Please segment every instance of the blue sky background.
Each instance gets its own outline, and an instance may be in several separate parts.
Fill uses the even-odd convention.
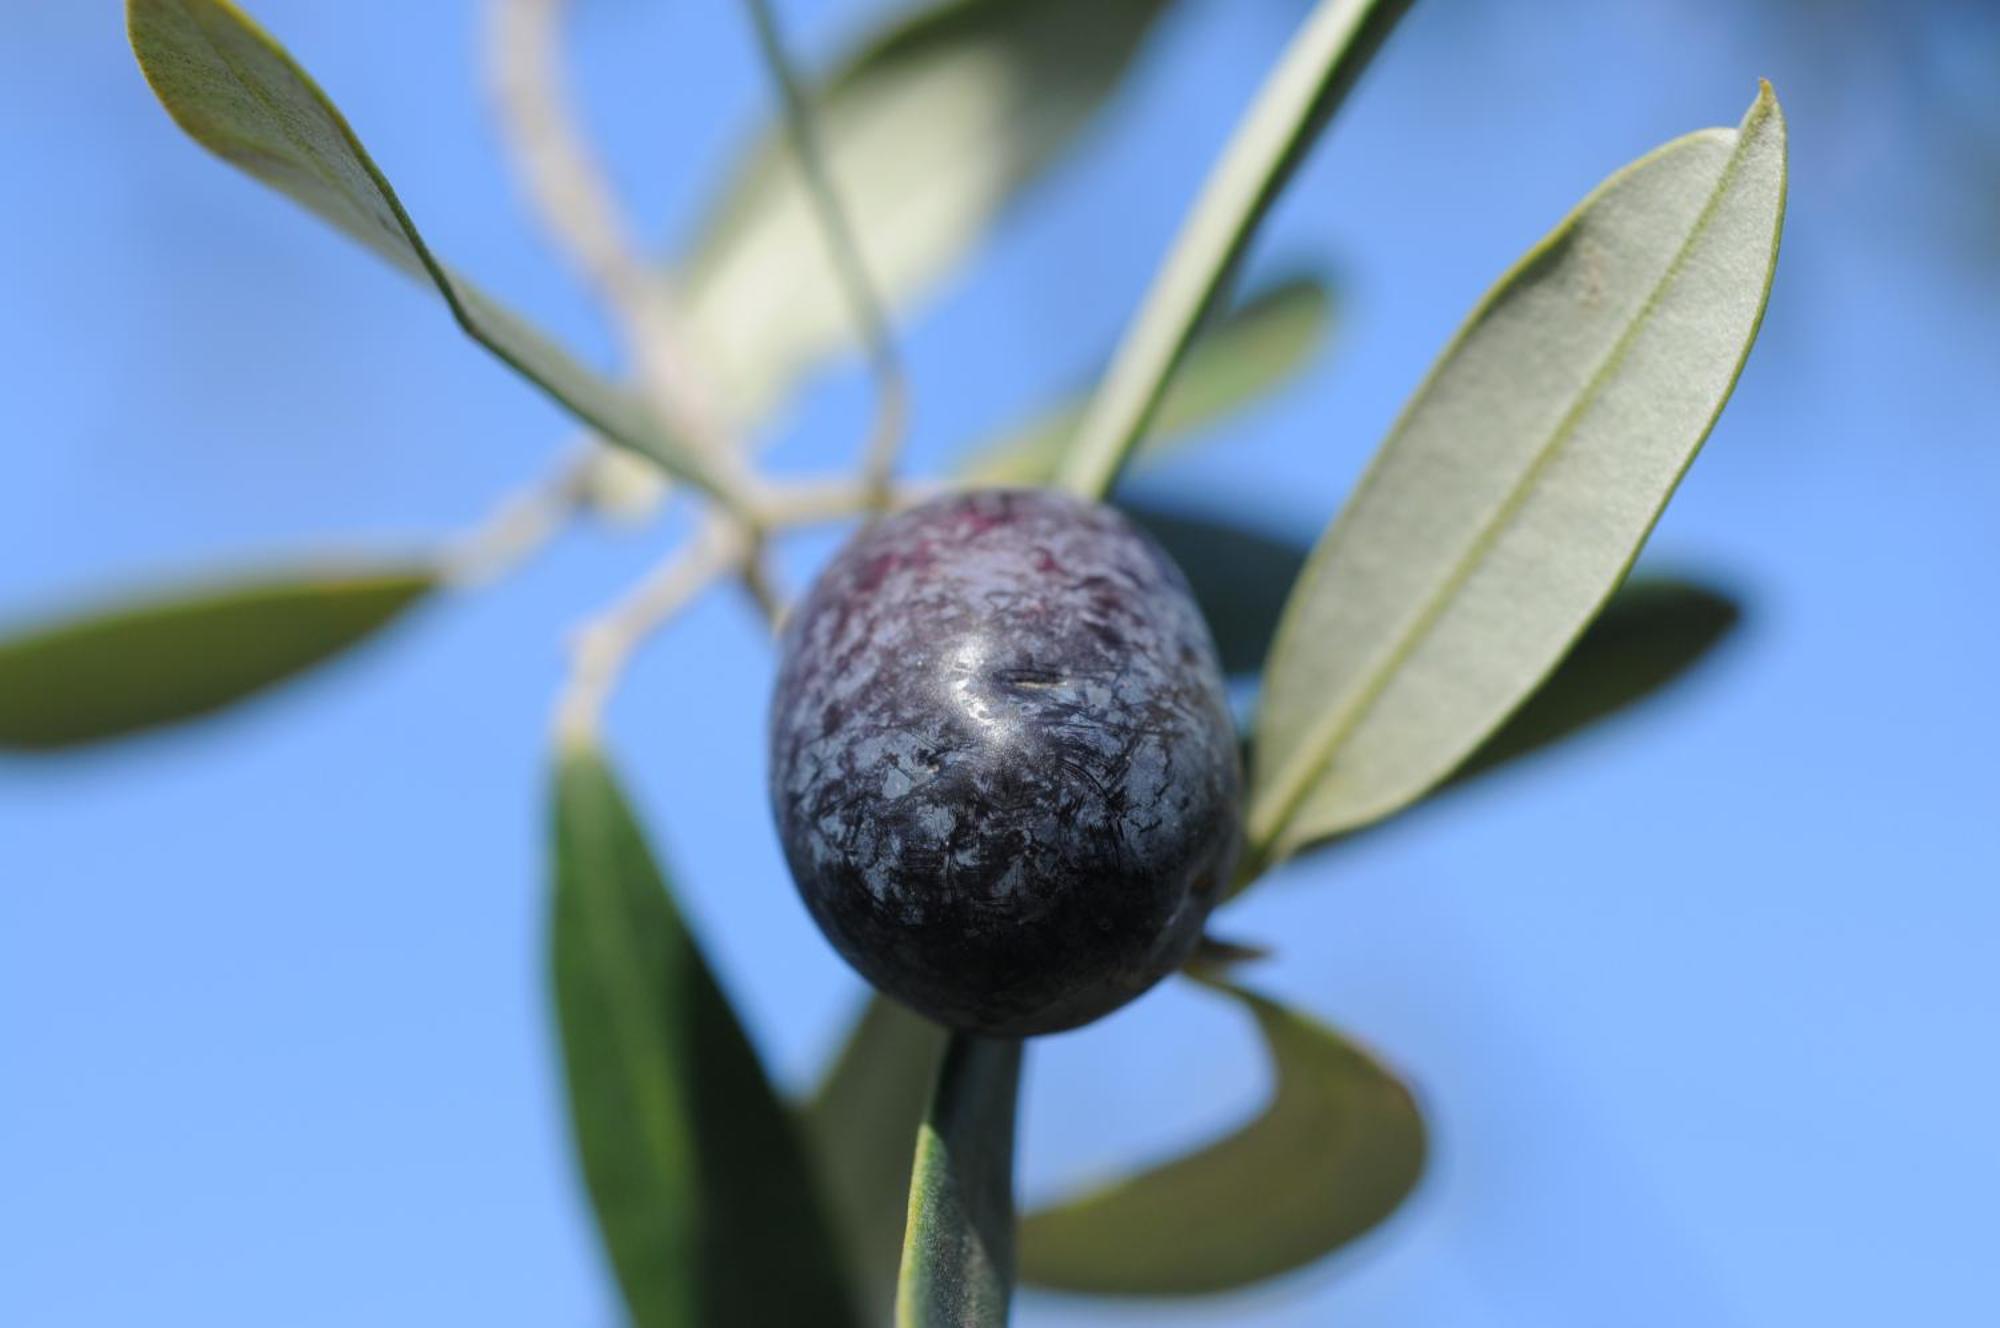
[[[1651,545],[1651,562],[1720,578],[1749,602],[1748,626],[1712,668],[1645,713],[1278,878],[1229,917],[1228,931],[1281,946],[1261,983],[1371,1041],[1420,1084],[1437,1131],[1437,1163],[1415,1203],[1366,1245],[1272,1288],[1189,1311],[1028,1298],[1023,1324],[1447,1324],[1462,1328],[1982,1322],[1997,1314],[1991,1196],[1999,1190],[2000,806],[1995,570],[2000,568],[2000,80],[2000,18],[1990,7],[1687,0],[1425,0],[1274,217],[1257,264],[1331,266],[1347,299],[1335,345],[1315,373],[1204,449],[1148,476],[1146,492],[1308,537],[1321,526],[1437,348],[1488,283],[1605,173],[1672,135],[1736,117],[1771,76],[1793,124],[1792,206],[1775,299],[1740,391]],[[76,759],[0,765],[0,1323],[30,1328],[112,1325],[610,1324],[616,1310],[570,1170],[541,981],[544,732],[563,630],[655,558],[667,535],[578,534],[491,595],[440,605],[357,661],[217,724]],[[112,2],[0,1],[1,619],[176,573],[330,548],[410,547],[461,527],[544,464],[564,422],[457,335],[428,296],[183,141],[142,86]],[[927,467],[1076,378],[1115,337],[1193,189],[1301,7],[1190,0],[1107,123],[907,334],[919,395],[914,455]],[[770,658],[747,611],[726,594],[704,603],[634,673],[615,710],[616,744],[709,948],[779,1074],[805,1084],[859,991],[792,898],[764,815],[760,734]],[[595,354],[605,333],[521,216],[482,116],[470,2],[262,0],[253,6],[337,96],[440,249]],[[1090,1030],[1036,1047],[1026,1105],[1024,1183],[1031,1196],[1225,1124],[1258,1100],[1260,1056],[1233,1012],[1172,986]],[[578,55],[622,181],[664,235],[685,227],[767,90],[732,5],[590,3]],[[861,434],[866,394],[845,374],[807,395],[783,456],[823,466]],[[824,53],[875,3],[789,0],[800,42]]]

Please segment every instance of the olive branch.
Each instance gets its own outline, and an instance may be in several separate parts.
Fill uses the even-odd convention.
[[[130,36],[146,79],[186,133],[432,290],[460,329],[575,419],[548,472],[427,553],[372,561],[313,561],[152,593],[0,635],[0,750],[55,752],[210,715],[337,657],[444,594],[492,587],[581,520],[685,522],[691,529],[641,580],[575,630],[556,715],[551,964],[579,1160],[610,1260],[635,1324],[1000,1324],[1017,1280],[1086,1294],[1160,1296],[1228,1291],[1309,1263],[1377,1228],[1418,1184],[1427,1142],[1413,1092],[1361,1043],[1238,981],[1265,950],[1204,935],[1183,970],[1255,1025],[1274,1067],[1268,1105],[1227,1135],[1016,1220],[1013,1116],[1024,1043],[945,1030],[887,999],[869,1002],[813,1095],[795,1102],[774,1087],[692,934],[603,749],[607,709],[636,654],[706,590],[734,582],[775,630],[792,609],[770,557],[774,543],[809,525],[870,524],[948,493],[1006,486],[1059,488],[1086,504],[1117,500],[1183,567],[1227,668],[1259,678],[1237,892],[1447,789],[1494,771],[1659,689],[1708,653],[1736,619],[1733,603],[1695,582],[1626,577],[1648,533],[1716,421],[1754,342],[1775,267],[1786,183],[1785,122],[1767,86],[1737,126],[1676,138],[1608,177],[1492,288],[1439,358],[1311,553],[1223,522],[1148,509],[1116,486],[1147,454],[1198,435],[1303,367],[1326,329],[1331,292],[1312,277],[1236,292],[1261,224],[1409,8],[1392,0],[1319,0],[1251,102],[1095,389],[978,446],[943,480],[899,475],[914,400],[895,325],[1109,104],[1168,0],[938,0],[889,25],[824,74],[793,61],[770,0],[744,0],[748,30],[771,76],[778,124],[755,140],[687,253],[653,254],[613,190],[567,92],[565,0],[489,0],[486,45],[495,110],[525,197],[619,335],[623,373],[593,370],[436,254],[352,126],[286,50],[229,0],[127,0]],[[853,465],[801,480],[765,476],[754,446],[801,381],[858,349],[873,390],[872,418]]]

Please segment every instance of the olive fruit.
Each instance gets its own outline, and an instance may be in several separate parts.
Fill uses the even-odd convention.
[[[1241,764],[1215,647],[1179,568],[1117,511],[1045,490],[988,490],[947,495],[866,527],[837,554],[786,625],[770,724],[770,796],[787,861],[807,908],[835,947],[870,983],[945,1025],[1005,1038],[1052,1032],[1088,1022],[1133,999],[1185,960],[1232,869],[1240,841]]]

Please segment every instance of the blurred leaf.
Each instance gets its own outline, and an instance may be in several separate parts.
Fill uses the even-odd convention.
[[[1726,594],[1694,583],[1670,579],[1635,579],[1620,588],[1551,675],[1452,777],[1449,784],[1458,785],[1533,753],[1648,697],[1670,684],[1706,657],[1740,622],[1740,606]]]
[[[1564,659],[1523,705],[1440,787],[1440,794],[1502,769],[1651,697],[1701,662],[1734,630],[1740,618],[1740,606],[1721,592],[1692,583],[1664,578],[1645,578],[1623,584]]]
[[[1195,950],[1183,964],[1183,971],[1196,980],[1222,980],[1235,969],[1269,960],[1276,953],[1270,946],[1234,940],[1204,932]]]
[[[120,606],[0,636],[0,749],[49,750],[99,741],[197,717],[262,691],[358,644],[389,624],[437,585],[433,568],[413,565],[362,570],[329,568],[266,575],[230,584],[159,593]]]
[[[1262,667],[1290,591],[1310,552],[1302,544],[1256,531],[1222,519],[1173,512],[1122,499],[1116,504],[1167,551],[1185,573],[1195,599],[1214,634],[1226,673],[1253,673]]]
[[[1290,602],[1269,664],[1257,727],[1248,832],[1253,851],[1265,861],[1381,818],[1422,795],[1459,766],[1553,669],[1618,584],[1730,393],[1760,322],[1775,261],[1786,184],[1784,122],[1767,86],[1737,131],[1707,130],[1670,143],[1611,177],[1498,284],[1445,352],[1316,551]]]
[[[817,90],[818,125],[828,169],[883,303],[892,311],[912,304],[962,261],[1021,189],[1043,173],[1081,133],[1116,89],[1165,0],[949,0],[918,11],[860,47]],[[781,134],[772,129],[755,143],[701,234],[683,279],[689,312],[730,403],[745,422],[767,413],[806,370],[852,343],[855,324],[837,283],[802,177]]]
[[[585,1180],[633,1321],[640,1328],[763,1328],[778,1324],[848,1324],[849,1293],[795,1123],[766,1080],[760,1061],[689,934],[611,769],[597,752],[579,748],[563,755],[556,787],[553,980],[574,1129]]]
[[[1330,1028],[1239,987],[1209,984],[1243,1002],[1256,1019],[1269,1050],[1276,1089],[1263,1113],[1236,1132],[1192,1154],[1024,1218],[1020,1235],[1023,1276],[1030,1283],[1065,1291],[1113,1295],[1172,1296],[1226,1291],[1299,1268],[1350,1242],[1385,1220],[1412,1191],[1423,1172],[1426,1130],[1412,1094],[1394,1076]]]
[[[804,1115],[805,1129],[862,1298],[862,1323],[886,1323],[892,1314],[909,1202],[914,1142],[936,1083],[947,1038],[944,1029],[879,994],[871,998]]]
[[[701,457],[663,434],[637,400],[574,360],[522,319],[441,263],[429,250],[389,184],[338,110],[282,47],[227,0],[127,0],[128,29],[134,50],[155,93],[181,128],[209,150],[307,208],[410,276],[432,283],[467,334],[603,436],[649,457],[670,472],[712,490],[718,489]]]
[[[1206,317],[1226,287],[1263,218],[1408,5],[1410,0],[1320,0],[1268,79],[1213,170],[1133,322],[1066,454],[1058,481],[1071,492],[1094,500],[1106,494],[1155,414],[1175,370]]]
[[[1149,454],[1191,434],[1206,430],[1280,386],[1302,368],[1325,341],[1332,319],[1332,293],[1322,278],[1301,276],[1262,290],[1202,331],[1169,384],[1140,449]],[[1027,427],[980,449],[962,469],[971,482],[986,486],[1040,486],[1052,483],[1085,412],[1084,401],[1067,402]]]
[[[1013,1157],[1022,1043],[954,1034],[946,1050],[935,1094],[918,1135],[896,1312],[897,1328],[1000,1328],[1007,1323],[1014,1273]]]

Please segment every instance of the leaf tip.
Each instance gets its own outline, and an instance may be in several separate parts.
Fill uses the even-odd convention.
[[[1189,977],[1200,983],[1226,986],[1229,973],[1235,968],[1269,959],[1275,952],[1270,946],[1241,942],[1204,933],[1195,951],[1182,967]]]
[[[1785,116],[1769,78],[1759,78],[1758,83],[1758,92],[1742,123],[1741,129],[1746,131],[1765,120],[1771,120],[1781,137],[1785,126]]]

